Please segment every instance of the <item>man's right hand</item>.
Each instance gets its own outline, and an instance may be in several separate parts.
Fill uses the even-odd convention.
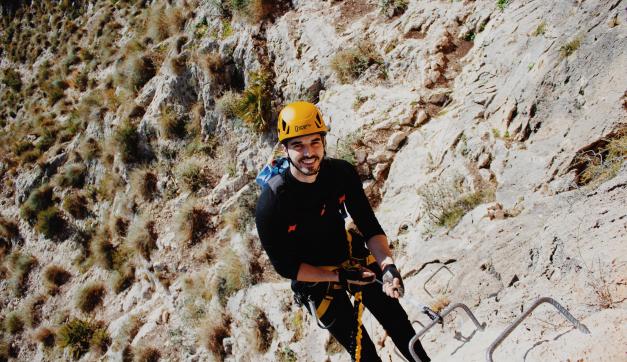
[[[350,269],[340,268],[338,271],[338,280],[341,285],[348,286],[349,284],[356,285],[365,285],[375,282],[375,274],[367,268],[363,268],[358,268]]]

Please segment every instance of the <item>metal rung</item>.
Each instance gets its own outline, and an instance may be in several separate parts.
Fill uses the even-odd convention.
[[[423,284],[423,288],[428,295],[433,298],[433,295],[426,289],[426,285],[440,270],[445,269],[451,274],[451,278],[447,283],[445,292],[447,289],[448,291],[448,285],[450,281],[455,274],[444,264],[443,264],[429,276]]]
[[[589,330],[585,325],[580,322],[560,304],[552,298],[548,297],[542,297],[532,304],[530,308],[519,317],[497,337],[497,339],[490,345],[486,351],[486,362],[493,362],[492,355],[494,351],[502,342],[523,320],[531,314],[531,312],[541,304],[548,303],[555,307],[560,313],[580,331],[585,334],[590,334]]]
[[[440,314],[442,319],[449,314],[454,310],[460,308],[464,310],[467,314],[471,320],[479,330],[483,331],[486,325],[485,323],[481,324],[478,321],[466,304],[460,303],[455,303],[447,308],[447,309]],[[441,321],[438,319],[432,321],[412,338],[409,343],[409,350],[414,360],[418,362],[421,362],[421,360],[417,355],[414,350],[414,345],[423,334],[435,325]]]

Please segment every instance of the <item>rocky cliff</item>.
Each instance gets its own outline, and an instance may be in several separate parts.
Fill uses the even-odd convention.
[[[259,189],[253,178],[275,150],[274,122],[282,104],[302,99],[317,103],[329,124],[328,154],[353,162],[364,182],[364,187],[389,238],[406,283],[407,295],[402,301],[418,330],[430,321],[413,305],[420,301],[443,311],[450,303],[465,303],[486,327],[479,331],[462,311],[453,312],[421,338],[426,350],[438,361],[481,361],[494,339],[540,297],[553,297],[591,331],[583,335],[547,303],[539,307],[495,351],[494,360],[616,361],[624,359],[627,342],[627,256],[625,247],[627,240],[627,10],[625,1],[447,1],[365,0],[323,1],[199,0],[165,1],[130,0],[50,1],[3,4],[0,55],[0,174],[3,184],[0,197],[0,304],[2,319],[0,360],[110,360],[349,361],[348,354],[293,301],[287,282],[275,274],[258,242],[252,214]],[[384,360],[402,360],[380,326],[366,313],[364,321]]]

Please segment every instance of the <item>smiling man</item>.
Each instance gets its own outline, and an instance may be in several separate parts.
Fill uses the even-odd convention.
[[[310,313],[315,315],[322,327],[328,329],[356,361],[380,361],[373,343],[360,321],[364,305],[376,317],[406,359],[412,360],[407,344],[415,334],[407,315],[397,300],[404,292],[401,276],[394,264],[386,237],[364,193],[361,181],[352,165],[345,161],[325,157],[325,135],[328,130],[317,107],[309,102],[296,102],[288,105],[279,113],[278,134],[288,156],[289,168],[286,172],[272,177],[264,188],[257,204],[256,223],[261,242],[277,272],[284,277],[292,280],[292,289],[299,304],[305,305]],[[345,229],[345,219],[349,213],[358,229],[350,232]],[[422,361],[430,361],[419,342],[415,346],[415,351]],[[382,282],[382,287],[375,282],[375,278]],[[350,299],[349,294],[354,296],[354,304]]]

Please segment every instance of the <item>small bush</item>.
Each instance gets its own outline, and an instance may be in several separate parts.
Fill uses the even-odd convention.
[[[221,3],[224,10],[230,13],[240,17],[252,23],[257,23],[263,19],[267,14],[267,10],[265,6],[263,0],[229,0]]]
[[[174,56],[170,59],[170,66],[172,70],[175,75],[182,75],[187,69],[188,61],[188,57],[186,53],[183,53],[178,55]]]
[[[230,336],[230,328],[231,320],[230,316],[223,314],[221,317],[208,320],[201,333],[201,338],[204,342],[208,350],[212,352],[214,356],[223,361],[226,356],[223,343],[224,339]]]
[[[119,85],[134,93],[139,91],[146,83],[156,75],[157,67],[152,57],[139,54],[132,54],[117,68],[117,72],[115,76],[116,82]]]
[[[147,221],[143,219],[139,219],[131,225],[128,234],[127,240],[139,254],[147,260],[150,260],[151,251],[157,248],[156,242],[157,236],[155,229],[155,221]]]
[[[532,34],[533,36],[537,36],[544,35],[546,31],[546,23],[545,21],[541,21],[536,28]]]
[[[191,245],[195,244],[201,240],[212,228],[210,219],[211,215],[200,206],[194,206],[192,202],[183,207],[180,213],[178,214],[176,223],[178,232],[181,242]]]
[[[86,160],[92,160],[99,157],[101,149],[99,142],[92,137],[86,139],[80,144],[79,148],[79,152],[82,158]]]
[[[79,359],[91,348],[94,335],[98,338],[93,342],[100,342],[104,339],[102,335],[106,335],[106,329],[101,323],[89,322],[74,318],[59,328],[57,335],[58,339],[58,345],[62,348],[67,348],[72,359]]]
[[[255,323],[256,327],[257,342],[256,347],[257,351],[261,353],[266,353],[269,349],[276,334],[276,330],[269,321],[265,312],[261,308],[256,308],[253,314],[253,319]]]
[[[331,67],[338,77],[341,83],[348,83],[357,79],[371,66],[375,64],[382,64],[382,59],[376,50],[375,46],[371,42],[362,41],[356,47],[340,51],[331,59]]]
[[[86,313],[90,313],[97,307],[101,304],[106,293],[106,290],[103,284],[99,283],[94,283],[86,286],[81,289],[78,293],[76,299],[76,305],[78,309]]]
[[[44,278],[50,289],[57,288],[63,285],[68,282],[71,277],[70,273],[62,267],[58,265],[49,265],[44,271]]]
[[[206,170],[205,166],[201,160],[196,158],[190,158],[179,165],[176,170],[177,179],[182,183],[183,188],[191,192],[195,192],[207,186],[208,180],[207,170]]]
[[[69,187],[82,188],[85,182],[87,171],[84,165],[78,164],[74,164],[65,166],[63,171],[58,175],[57,182],[59,186],[64,187]]]
[[[259,132],[262,132],[268,129],[271,116],[271,83],[270,74],[264,71],[259,72],[253,72],[249,74],[249,84],[242,94],[239,102],[236,107],[235,114],[253,129]]]
[[[477,190],[473,192],[464,192],[460,180],[453,180],[451,184],[439,183],[418,190],[418,194],[421,198],[428,218],[438,226],[443,226],[450,229],[454,227],[465,214],[480,204],[493,201],[495,189],[487,187],[481,190]]]
[[[184,117],[178,115],[175,110],[171,107],[162,107],[159,122],[162,131],[165,137],[169,139],[183,139],[186,135],[186,121]]]
[[[128,163],[137,162],[141,160],[141,156],[139,146],[139,135],[137,131],[137,126],[130,122],[126,121],[118,127],[115,133],[114,138],[115,141],[123,162]]]
[[[111,281],[111,287],[114,292],[118,294],[127,289],[134,283],[135,279],[135,266],[131,265],[126,265],[117,270],[114,271]]]
[[[38,213],[37,217],[37,221],[35,227],[36,230],[47,238],[50,239],[60,238],[64,232],[66,224],[61,212],[57,207],[51,207]]]
[[[111,344],[111,339],[105,328],[97,328],[92,335],[90,342],[90,347],[96,354],[101,355],[105,353]]]
[[[501,11],[504,11],[505,8],[508,4],[510,0],[497,0],[496,4],[497,8]]]
[[[154,199],[158,191],[157,188],[157,176],[154,172],[149,169],[145,168],[140,168],[131,172],[130,179],[131,187],[135,194],[140,196],[146,201],[150,201]]]
[[[14,335],[21,333],[24,329],[25,324],[24,321],[24,317],[22,313],[18,311],[13,311],[8,314],[5,319],[4,324],[5,329],[9,334]]]
[[[13,69],[9,68],[3,72],[3,76],[2,83],[16,92],[20,92],[23,84],[19,72],[18,72]]]
[[[55,334],[51,329],[44,327],[42,327],[37,330],[34,334],[34,338],[37,342],[41,343],[44,347],[49,348],[54,346],[55,340]]]
[[[236,117],[237,113],[238,105],[241,101],[241,97],[238,93],[231,91],[226,91],[218,100],[217,98],[215,109],[226,117],[228,118],[232,118]]]
[[[407,10],[408,6],[408,0],[379,0],[379,9],[381,13],[387,15],[385,16],[391,17],[403,14]]]
[[[83,219],[88,216],[89,212],[88,207],[88,201],[86,196],[81,193],[76,192],[68,194],[64,199],[63,204],[64,210],[77,219]]]
[[[14,251],[9,257],[9,268],[12,274],[11,283],[12,288],[15,294],[19,296],[23,294],[28,276],[33,268],[37,265],[37,259],[33,256],[29,254],[23,254],[18,251]]]
[[[134,352],[134,357],[133,362],[156,362],[160,360],[161,354],[157,348],[153,347],[144,347]]]
[[[598,148],[579,152],[575,157],[574,164],[570,169],[576,169],[578,174],[576,181],[579,186],[589,185],[595,187],[608,180],[616,176],[620,170],[627,157],[627,126],[623,126],[616,131],[612,135],[601,140]]]
[[[16,242],[21,239],[19,228],[16,222],[12,221],[0,216],[0,239],[4,239],[8,243],[12,244]]]
[[[571,55],[580,47],[581,43],[581,39],[582,38],[578,37],[560,47],[560,55],[563,59]]]
[[[113,263],[115,248],[111,242],[111,235],[109,231],[105,229],[100,229],[96,234],[93,240],[92,238],[90,251],[95,262],[101,266],[108,269],[113,269],[114,267]]]
[[[220,258],[223,263],[221,265],[218,269],[215,289],[220,302],[222,305],[226,305],[228,298],[240,290],[250,285],[250,277],[246,266],[238,255],[230,249],[224,251]]]
[[[53,195],[52,187],[46,184],[40,187],[34,191],[30,194],[27,200],[22,206],[20,210],[21,216],[32,225],[36,219],[39,212],[52,206],[53,200],[52,201]]]

